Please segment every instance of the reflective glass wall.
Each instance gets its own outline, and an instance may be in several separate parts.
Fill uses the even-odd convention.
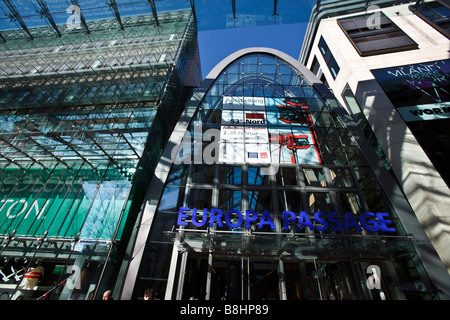
[[[330,104],[331,100],[324,98],[304,75],[280,58],[271,54],[251,53],[240,57],[227,66],[214,81],[203,96],[178,147],[172,150],[172,165],[156,209],[132,297],[140,300],[145,289],[150,287],[157,291],[160,299],[292,299],[398,299],[413,298],[434,299],[438,297],[415,251],[417,239],[405,233],[387,192],[382,188],[351,135]]]
[[[110,19],[89,22],[89,34],[83,28],[71,29],[60,25],[61,38],[53,37],[51,27],[29,28],[34,41],[18,29],[2,32],[5,39],[0,45],[0,274],[0,298],[14,300],[20,296],[26,299],[90,299],[101,296],[104,290],[114,288],[118,268],[137,213],[142,204],[144,194],[166,140],[183,107],[183,82],[196,55],[196,29],[190,11],[161,12],[158,26],[151,15],[125,17],[123,30],[116,28],[116,20]]]

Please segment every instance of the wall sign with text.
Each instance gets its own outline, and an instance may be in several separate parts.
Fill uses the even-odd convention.
[[[372,73],[392,103],[400,113],[405,122],[434,120],[450,118],[450,59],[436,61],[372,70]]]
[[[282,226],[283,230],[290,230],[292,226],[297,230],[304,228],[322,231],[326,230],[333,231],[341,231],[348,232],[352,229],[360,232],[364,230],[372,232],[396,232],[395,228],[391,226],[391,221],[388,213],[380,213],[364,212],[358,216],[348,211],[342,215],[337,212],[329,212],[329,213],[318,211],[311,217],[304,211],[299,212],[298,214],[290,211],[282,211]],[[225,212],[220,209],[215,208],[207,209],[180,207],[177,221],[177,225],[182,226],[188,226],[201,227],[205,226],[221,228],[227,226],[232,229],[244,227],[248,229],[253,225],[257,225],[257,229],[262,229],[265,225],[274,230],[276,226],[273,219],[267,209],[260,213],[253,210],[245,210],[244,213],[236,209],[232,209]]]

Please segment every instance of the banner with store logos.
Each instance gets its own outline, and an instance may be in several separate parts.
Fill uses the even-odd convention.
[[[79,178],[64,176],[56,170],[49,175],[43,171],[31,170],[25,176],[18,180],[12,177],[15,173],[9,172],[9,178],[5,173],[0,195],[0,234],[9,234],[26,236],[73,237],[77,236],[82,238],[97,239],[110,239],[114,234],[121,213],[129,203],[127,199],[131,184],[120,181],[105,181],[100,183],[96,181],[84,181]]]
[[[280,98],[246,97],[224,96],[221,121],[219,162],[237,164],[243,163],[258,164],[280,164],[284,163],[295,164],[320,164],[321,160],[319,154],[317,142],[314,135],[314,130],[308,106],[298,98]]]

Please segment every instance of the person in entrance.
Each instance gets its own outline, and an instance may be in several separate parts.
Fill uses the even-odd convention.
[[[155,293],[153,289],[149,288],[144,291],[144,300],[154,300],[155,298]]]

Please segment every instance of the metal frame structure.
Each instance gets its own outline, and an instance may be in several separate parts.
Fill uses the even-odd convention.
[[[166,139],[183,106],[184,81],[187,73],[191,73],[197,55],[196,28],[191,11],[171,11],[121,18],[115,1],[108,2],[115,18],[96,21],[86,21],[81,14],[81,28],[73,28],[54,24],[55,19],[45,1],[39,1],[36,8],[49,25],[44,26],[3,31],[4,41],[0,45],[0,144],[2,149],[0,159],[1,192],[0,197],[0,244],[1,266],[17,265],[20,260],[26,270],[42,263],[76,264],[80,268],[87,267],[91,261],[99,264],[100,270],[93,294],[116,280],[107,276],[109,270],[116,267],[112,261],[128,240],[128,231],[147,186]],[[47,290],[57,298],[67,299],[73,294],[88,294],[70,290],[57,290],[43,285],[38,291]],[[8,283],[6,288],[12,300],[21,290],[18,283]],[[18,12],[11,6],[11,16],[18,21],[22,21]],[[78,1],[72,0],[72,5],[78,5]],[[15,259],[19,255],[26,259]]]

